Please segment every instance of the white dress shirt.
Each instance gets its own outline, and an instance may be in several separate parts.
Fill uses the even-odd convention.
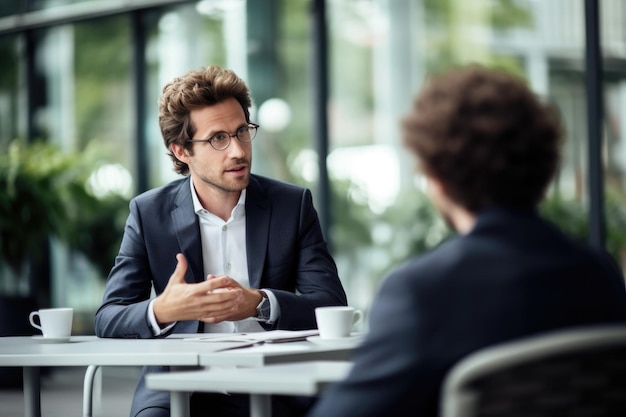
[[[198,199],[192,179],[190,184],[194,210],[199,219],[205,280],[209,274],[217,275],[228,275],[244,287],[250,287],[248,273],[246,239],[246,218],[245,209],[246,189],[242,191],[238,202],[232,211],[229,219],[225,221],[204,208]],[[251,332],[264,331],[257,319],[252,317],[239,321],[226,321],[214,324],[205,323],[204,330],[210,333]],[[156,336],[168,331],[175,323],[161,329],[156,320],[153,309],[154,299],[150,304],[148,310],[148,317]],[[279,316],[279,307],[275,297],[271,290],[264,289],[268,297],[271,308],[271,314],[268,323],[273,323]]]

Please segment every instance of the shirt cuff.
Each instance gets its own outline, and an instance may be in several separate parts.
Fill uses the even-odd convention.
[[[168,325],[164,328],[160,327],[156,319],[153,309],[153,304],[155,300],[153,299],[149,304],[147,314],[149,323],[152,330],[154,336],[159,336],[164,334],[168,332],[176,323],[174,322]]]

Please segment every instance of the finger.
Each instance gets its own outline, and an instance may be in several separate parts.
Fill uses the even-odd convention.
[[[232,316],[236,311],[236,307],[233,307],[225,313],[212,315],[201,319],[201,321],[211,324],[214,324],[219,323],[226,320],[230,320]]]
[[[207,284],[208,291],[213,291],[219,288],[239,287],[239,283],[235,280],[229,277],[224,275],[211,278],[210,279],[211,275],[209,275],[206,282]]]
[[[218,307],[225,308],[230,308],[224,304],[226,303],[237,303],[242,302],[243,298],[241,289],[237,288],[218,288],[208,292],[208,298],[212,304]]]
[[[237,282],[228,277],[223,275],[218,277],[212,275],[208,275],[206,280],[199,283],[188,284],[194,286],[193,291],[198,294],[210,294],[222,292],[226,292],[240,287],[233,285]]]
[[[169,280],[170,283],[174,282],[175,283],[186,283],[184,278],[188,267],[188,262],[187,264],[186,258],[181,252],[176,255],[177,262],[178,261],[175,269]]]
[[[227,290],[217,293],[213,293],[206,296],[211,299],[210,305],[207,305],[204,314],[204,318],[206,319],[218,317],[230,316],[237,311],[240,305],[243,300],[243,296],[240,290]]]
[[[200,321],[210,324],[216,324],[226,320],[226,316],[223,316],[219,317],[209,317],[201,319]]]

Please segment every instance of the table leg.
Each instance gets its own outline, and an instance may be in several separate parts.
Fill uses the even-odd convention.
[[[251,394],[250,399],[250,417],[271,417],[271,396],[263,394]]]
[[[23,379],[24,401],[25,417],[41,417],[41,397],[40,374],[40,367],[23,367]]]
[[[184,391],[171,391],[170,396],[170,417],[190,417],[189,396],[188,392]]]
[[[94,381],[96,374],[100,367],[95,365],[91,365],[87,367],[85,374],[83,388],[83,417],[91,417],[93,413],[93,401]]]

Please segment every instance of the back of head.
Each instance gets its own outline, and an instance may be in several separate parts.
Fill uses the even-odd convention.
[[[242,107],[247,121],[250,122],[249,109],[252,101],[250,92],[244,81],[235,72],[212,65],[196,70],[192,70],[181,76],[174,79],[164,86],[162,94],[159,100],[159,123],[165,146],[169,151],[172,144],[178,144],[192,153],[191,144],[187,142],[196,132],[196,127],[191,123],[190,112],[195,109],[220,103],[234,97]],[[188,174],[188,166],[173,155],[170,150],[169,155],[174,163],[176,172],[183,174]]]
[[[448,196],[472,213],[490,206],[501,205],[519,208],[533,208],[541,201],[558,166],[561,141],[561,128],[555,111],[534,95],[523,81],[510,74],[477,66],[470,66],[432,78],[415,100],[412,109],[403,121],[404,145],[414,152],[423,172],[445,184]]]

